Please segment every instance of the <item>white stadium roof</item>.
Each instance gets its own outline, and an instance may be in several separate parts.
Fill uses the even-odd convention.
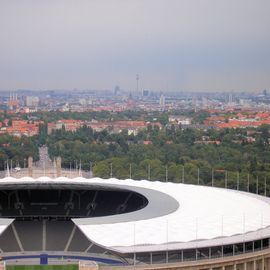
[[[0,217],[0,236],[6,228],[11,224],[13,220],[11,219],[1,219]]]
[[[8,177],[0,180],[0,186],[7,184],[54,184],[98,186],[116,187],[141,193],[148,199],[149,203],[145,208],[134,212],[112,216],[96,218],[72,219],[89,239],[97,244],[112,250],[125,253],[134,252],[155,251],[167,249],[180,249],[213,246],[224,244],[229,244],[258,239],[270,236],[270,199],[260,196],[248,193],[218,188],[181,184],[159,182],[110,179],[105,180],[98,178],[86,179],[81,177],[72,179],[62,177],[54,179],[43,177],[36,179],[28,178],[16,179]],[[0,231],[9,224],[6,219],[0,219]]]

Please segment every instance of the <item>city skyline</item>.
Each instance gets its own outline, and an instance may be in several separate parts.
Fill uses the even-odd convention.
[[[270,35],[268,28],[270,21],[268,14],[270,3],[266,0],[253,1],[249,0],[226,1],[200,0],[195,1],[159,0],[132,1],[128,0],[97,1],[51,0],[45,2],[28,0],[22,2],[1,0],[0,19],[1,40],[0,49],[0,89],[112,89],[114,85],[119,85],[125,90],[136,91],[136,73],[140,76],[139,87],[163,92],[169,91],[258,91],[270,88]]]

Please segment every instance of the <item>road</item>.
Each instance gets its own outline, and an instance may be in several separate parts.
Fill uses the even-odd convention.
[[[49,157],[48,152],[48,148],[45,146],[41,146],[43,147],[39,147],[39,161],[35,163],[35,165],[34,166],[40,169],[52,169],[53,167],[53,163]]]
[[[53,163],[48,154],[48,148],[45,146],[43,146],[39,148],[39,161],[35,162],[33,165],[33,172],[32,176],[33,178],[37,178],[45,175],[49,177],[55,178],[56,176],[56,169],[53,165]],[[93,177],[92,172],[87,171],[83,171],[79,172],[79,170],[62,169],[61,171],[61,175],[65,177],[72,178],[74,178],[80,176],[80,175],[86,178],[91,178]],[[29,170],[28,172],[28,168],[23,168],[19,171],[15,171],[14,168],[10,173],[11,176],[17,178],[28,176]],[[4,178],[5,177],[7,172],[6,171],[0,171],[0,178]]]

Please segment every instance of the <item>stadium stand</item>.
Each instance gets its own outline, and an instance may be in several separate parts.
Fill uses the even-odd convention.
[[[46,250],[52,251],[55,250],[64,250],[68,239],[72,231],[74,225],[73,222],[69,221],[47,221],[46,224]],[[56,240],[55,236],[56,237],[58,238]]]
[[[70,251],[74,251],[78,252],[81,251],[85,251],[89,246],[89,241],[81,231],[76,227],[76,229],[72,239],[69,246],[67,250]]]
[[[105,250],[96,246],[84,236],[84,235],[76,226],[72,221],[65,221],[47,220],[43,222],[42,220],[28,221],[23,221],[19,220],[14,222],[13,225],[8,227],[6,231],[0,236],[0,245],[4,253],[5,252],[32,251],[62,251],[95,253],[96,252],[101,253]],[[44,229],[44,223],[45,225],[45,234],[43,233]],[[46,238],[44,240],[43,234]]]
[[[3,252],[8,252],[19,251],[20,249],[20,248],[14,234],[11,226],[9,226],[5,231],[4,233],[0,235],[0,245]]]
[[[66,220],[73,218],[93,217],[113,215],[115,214],[131,212],[142,208],[147,204],[146,200],[140,195],[134,192],[123,191],[119,190],[82,190],[60,189],[18,189],[14,190],[1,190],[0,205],[0,215],[3,217],[15,218],[18,220],[32,220],[46,217]]]
[[[78,252],[84,254],[102,254],[109,253],[102,247],[98,246],[89,240],[73,222],[71,218],[97,217],[131,212],[143,208],[148,202],[143,196],[135,192],[131,192],[127,190],[102,188],[88,189],[72,188],[68,186],[54,187],[48,186],[41,188],[35,188],[34,184],[31,189],[19,184],[15,186],[7,186],[1,189],[0,204],[0,217],[16,219],[9,226],[0,236],[0,254],[4,253],[47,252]]]
[[[42,250],[42,222],[38,221],[14,221],[14,226],[16,230],[23,247],[23,249],[29,251]],[[30,241],[28,240],[31,239]]]

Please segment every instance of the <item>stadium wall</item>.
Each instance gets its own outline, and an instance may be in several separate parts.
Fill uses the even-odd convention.
[[[153,270],[158,270],[156,269],[165,270],[270,270],[270,250],[269,248],[266,250],[258,251],[253,253],[245,254],[234,256],[220,258],[216,259],[195,261],[185,262],[180,263],[162,264],[145,265],[131,266],[95,266],[94,270],[95,269],[102,270],[123,270],[130,269]],[[88,267],[81,268],[80,266],[80,270],[93,270],[93,268],[86,268]]]

